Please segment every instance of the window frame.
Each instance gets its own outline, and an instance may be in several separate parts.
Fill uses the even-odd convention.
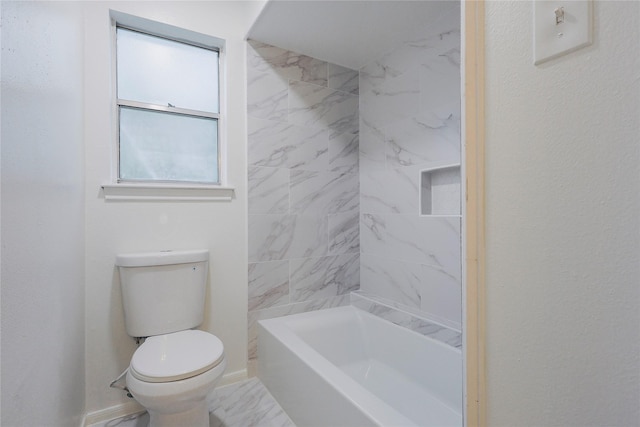
[[[227,180],[226,93],[226,40],[205,34],[113,10],[110,10],[111,71],[112,111],[112,147],[111,182],[103,185],[105,199],[127,200],[131,199],[174,200],[193,200],[193,189],[198,190],[198,200],[230,200],[233,196],[234,189],[227,186]],[[117,27],[218,52],[218,98],[219,106],[218,113],[211,113],[174,107],[167,107],[119,99],[117,88]],[[198,117],[212,118],[217,120],[218,134],[218,183],[183,181],[138,180],[120,180],[120,146],[119,112],[120,106],[138,108],[145,110],[160,111],[176,114]],[[185,193],[184,199],[180,194]]]

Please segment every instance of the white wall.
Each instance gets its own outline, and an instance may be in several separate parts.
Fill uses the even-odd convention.
[[[640,2],[595,2],[595,41],[593,46],[541,66],[532,66],[532,2],[487,2],[487,105],[487,198],[487,321],[488,421],[493,426],[537,425],[544,426],[628,426],[640,424],[640,131]]]
[[[2,340],[2,426],[79,425],[84,411],[84,213],[82,119],[82,72],[83,62],[82,13],[78,3],[38,2],[2,2],[2,8]]]
[[[227,373],[242,371],[246,368],[247,308],[246,179],[246,48],[243,38],[261,5],[255,2],[106,2],[86,3],[85,85],[86,199],[86,306],[87,328],[86,366],[87,384],[87,411],[91,412],[129,401],[122,392],[108,388],[109,384],[128,364],[135,347],[133,340],[125,332],[117,272],[114,268],[114,256],[120,252],[149,251],[169,249],[208,248],[211,254],[210,285],[207,303],[208,316],[201,328],[214,333],[223,340],[228,361]],[[229,184],[236,188],[236,199],[231,202],[203,203],[105,202],[100,193],[100,185],[110,181],[113,137],[111,118],[111,82],[109,8],[222,38],[227,40],[228,129]]]

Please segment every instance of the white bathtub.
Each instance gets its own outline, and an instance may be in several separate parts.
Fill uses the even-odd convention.
[[[258,376],[298,427],[377,426],[462,426],[462,362],[460,350],[401,327],[351,306],[347,306],[260,321],[258,335]]]

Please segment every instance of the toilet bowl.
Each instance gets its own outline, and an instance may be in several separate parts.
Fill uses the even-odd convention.
[[[150,414],[150,427],[208,427],[210,404],[215,386],[223,375],[226,365],[223,343],[214,335],[204,331],[193,329],[203,323],[209,255],[208,250],[190,250],[117,255],[116,260],[121,282],[126,331],[132,337],[145,340],[132,356],[126,376],[127,390]]]
[[[226,363],[222,342],[212,334],[197,330],[188,330],[169,334],[149,337],[133,355],[126,379],[129,391],[138,402],[147,409],[150,417],[150,426],[156,427],[197,426],[209,426],[209,404],[213,390],[225,371]]]

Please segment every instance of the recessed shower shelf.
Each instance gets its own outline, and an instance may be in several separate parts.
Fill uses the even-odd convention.
[[[439,216],[461,216],[461,177],[460,164],[452,164],[421,170],[420,173],[420,215]]]

